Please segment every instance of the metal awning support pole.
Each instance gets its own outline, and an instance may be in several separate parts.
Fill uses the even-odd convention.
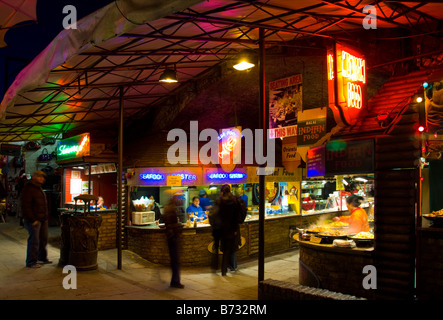
[[[89,172],[88,181],[88,194],[91,194],[91,188],[92,172],[92,167],[91,163],[88,163]]]
[[[118,258],[117,267],[120,271],[122,268],[122,224],[123,192],[122,187],[123,167],[122,169],[123,161],[123,116],[124,118],[123,111],[123,87],[120,87],[120,99],[119,130],[118,153],[118,203],[117,226],[117,236]]]
[[[266,151],[267,141],[267,122],[268,120],[265,99],[265,65],[264,61],[265,59],[264,36],[264,29],[260,28],[259,31],[259,122],[260,120],[259,128],[262,129],[263,135],[263,139],[261,148],[263,153],[260,153],[264,156]],[[263,281],[264,279],[264,231],[265,209],[265,175],[259,175],[259,252],[258,275],[258,282]],[[259,166],[265,166],[264,164]]]

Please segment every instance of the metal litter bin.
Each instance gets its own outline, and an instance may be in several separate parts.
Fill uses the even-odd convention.
[[[90,201],[97,201],[97,197],[90,195],[81,195],[74,198],[75,202],[74,212],[61,219],[63,224],[62,231],[62,243],[59,264],[67,264],[75,266],[77,270],[93,270],[97,268],[98,244],[99,228],[102,222],[102,218],[96,211],[91,213],[90,208]],[[84,211],[77,210],[77,200],[84,200]],[[66,247],[69,242],[69,248]]]

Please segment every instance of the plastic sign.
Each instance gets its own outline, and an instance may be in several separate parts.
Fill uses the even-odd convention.
[[[353,49],[337,44],[335,54],[333,49],[328,49],[327,60],[327,68],[329,99],[329,106],[333,111],[336,122],[349,126],[355,124],[359,116],[360,112],[364,107],[366,103],[366,61],[362,55]],[[335,74],[336,69],[337,75]]]
[[[90,156],[90,136],[89,132],[84,134],[80,135],[59,141],[56,149],[57,157],[57,161],[79,158],[77,157]]]

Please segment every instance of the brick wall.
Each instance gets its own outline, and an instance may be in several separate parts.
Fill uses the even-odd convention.
[[[102,217],[102,223],[99,229],[98,249],[103,250],[116,248],[116,242],[117,238],[116,236],[117,232],[116,228],[117,228],[116,220],[117,212],[115,211],[106,212],[100,213]]]
[[[328,290],[324,289],[314,288],[297,284],[270,279],[259,282],[259,300],[366,300],[363,298],[359,298],[354,296]]]
[[[319,280],[321,288],[353,295],[370,299],[373,299],[375,289],[363,289],[363,280],[366,274],[363,274],[363,267],[367,265],[374,265],[373,251],[366,251],[354,250],[347,248],[335,248],[331,246],[326,246],[300,243],[299,259],[301,260],[299,271],[300,285],[316,286],[315,278]],[[307,266],[315,275],[315,277],[306,269]]]
[[[418,228],[418,245],[417,268],[417,298],[421,300],[440,299],[443,295],[443,229],[439,228]]]
[[[154,263],[165,264],[169,264],[169,255],[164,229],[152,229],[128,227],[128,250],[135,252],[143,258]],[[210,265],[212,255],[208,248],[213,240],[211,226],[206,227],[192,228],[185,228],[180,241],[182,249],[181,260],[182,265],[187,266]],[[284,252],[291,249],[293,242],[289,236],[289,231],[290,227],[300,223],[300,216],[289,216],[272,219],[266,219],[265,224],[265,255],[269,255]],[[245,240],[245,244],[237,252],[237,257],[238,261],[246,260],[257,256],[259,251],[259,230],[258,221],[247,221],[241,225],[240,229],[241,235]]]

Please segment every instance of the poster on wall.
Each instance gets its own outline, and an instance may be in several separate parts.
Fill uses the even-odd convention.
[[[289,136],[294,136],[298,133],[296,132],[297,124],[297,114],[302,108],[302,75],[300,74],[270,82],[269,85],[269,130],[270,138],[281,138]]]

